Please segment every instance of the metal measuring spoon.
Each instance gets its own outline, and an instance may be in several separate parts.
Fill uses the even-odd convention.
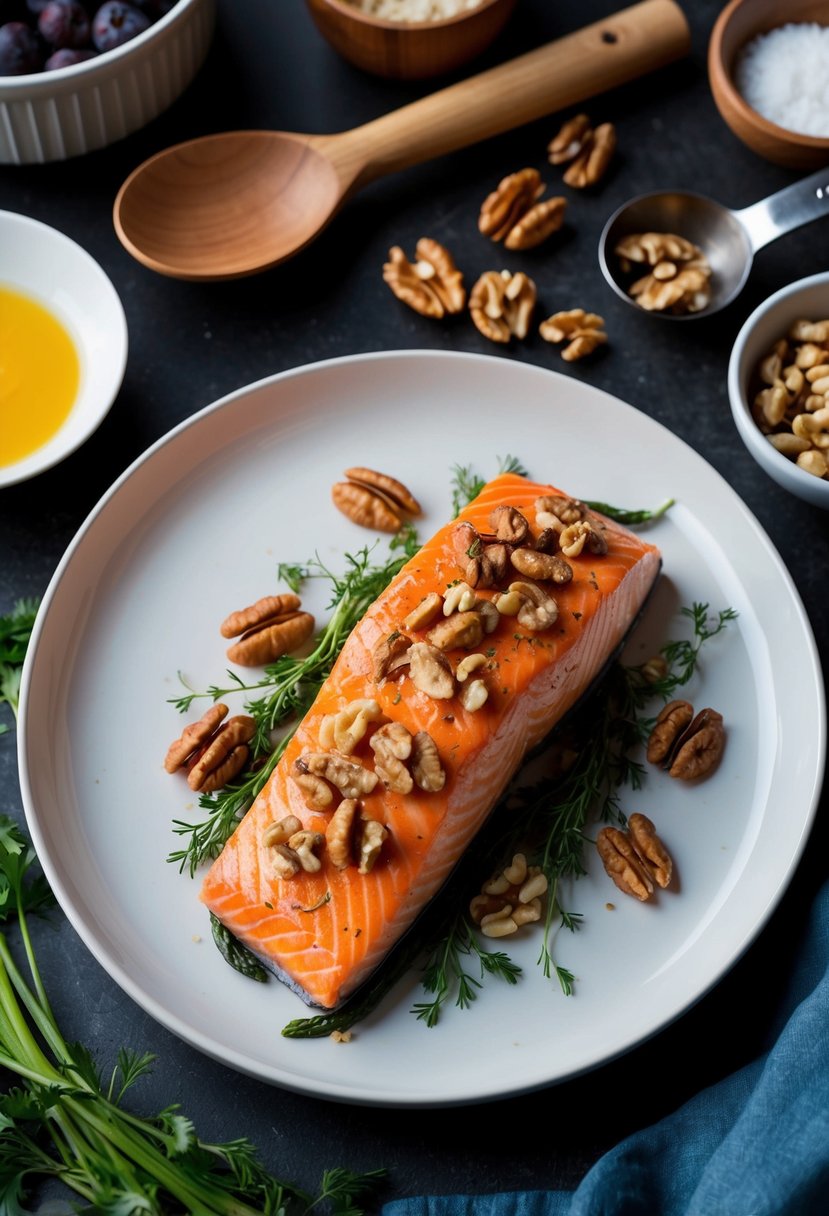
[[[599,261],[604,276],[617,295],[641,313],[645,312],[628,293],[630,275],[623,270],[622,261],[614,251],[620,239],[635,233],[666,232],[684,237],[701,247],[712,269],[710,302],[700,311],[691,313],[647,312],[647,315],[675,321],[707,317],[725,307],[735,299],[746,283],[757,251],[786,233],[829,214],[829,171],[827,167],[760,201],[740,210],[732,210],[704,196],[689,192],[667,191],[638,196],[620,207],[607,222],[599,240]],[[647,267],[637,267],[639,273],[647,273]]]

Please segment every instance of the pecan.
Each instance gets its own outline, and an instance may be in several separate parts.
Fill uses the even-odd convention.
[[[470,650],[479,645],[483,639],[484,629],[481,614],[473,610],[454,613],[433,627],[427,635],[428,641],[440,651],[448,651],[458,648]]]
[[[425,792],[440,792],[445,785],[446,775],[441,763],[437,746],[428,732],[421,730],[415,734],[412,742],[411,771],[416,785]]]
[[[520,548],[513,551],[510,557],[511,564],[520,573],[527,577],[543,581],[551,581],[560,585],[569,582],[573,576],[572,567],[561,557],[540,552],[535,549]]]
[[[358,525],[378,531],[389,532],[397,532],[401,525],[401,518],[382,496],[362,485],[348,481],[335,483],[331,490],[332,500],[337,509]]]
[[[471,317],[478,330],[489,340],[500,343],[508,343],[513,335],[521,340],[526,337],[535,307],[537,294],[535,283],[521,271],[513,275],[505,270],[500,273],[493,271],[485,271],[476,282],[470,294],[469,307]]]
[[[659,837],[651,820],[643,814],[635,813],[628,818],[628,833],[642,862],[658,885],[663,889],[669,886],[673,870],[673,862]]]
[[[400,667],[408,664],[408,652],[411,645],[411,639],[400,631],[396,630],[389,634],[379,639],[375,644],[372,651],[373,677],[375,682],[379,683]]]
[[[275,617],[266,617],[262,622],[249,629],[225,652],[230,661],[243,666],[263,666],[276,661],[280,657],[297,649],[306,642],[313,632],[315,624],[314,616],[304,611],[289,611]],[[287,600],[299,602],[295,596],[266,597],[270,600]],[[239,616],[253,611],[254,605]],[[229,617],[224,626],[228,627]]]
[[[597,184],[604,175],[609,165],[616,147],[616,138],[615,127],[610,123],[603,123],[595,128],[590,139],[564,174],[563,179],[567,185],[579,189]]]
[[[242,635],[275,619],[296,613],[301,608],[301,600],[293,592],[260,598],[252,605],[229,614],[221,624],[220,631],[223,637],[230,639]]]
[[[401,722],[391,722],[379,728],[371,738],[370,745],[375,755],[375,770],[387,789],[403,795],[410,793],[413,787],[413,778],[404,762],[411,755],[413,739],[407,728]]]
[[[564,123],[555,137],[549,142],[547,150],[550,163],[556,165],[572,161],[582,153],[592,138],[592,125],[588,115],[581,113]]]
[[[565,361],[575,361],[591,353],[599,346],[607,343],[607,335],[604,331],[604,319],[597,314],[589,313],[580,308],[554,314],[539,325],[539,333],[544,340],[553,343],[568,342],[561,353]]]
[[[687,700],[674,700],[665,705],[658,715],[647,742],[646,756],[649,763],[660,764],[668,759],[677,741],[692,721],[694,714],[692,705]]]
[[[426,642],[413,644],[410,649],[410,677],[414,686],[434,699],[450,699],[455,693],[455,679],[450,663],[438,648]]]
[[[619,889],[643,902],[649,900],[653,894],[653,882],[647,869],[637,852],[628,834],[614,827],[605,827],[598,833],[596,845],[606,871]]]
[[[353,467],[345,470],[345,475],[349,481],[362,485],[380,495],[389,502],[398,515],[406,515],[419,516],[422,512],[420,504],[404,484],[389,475],[364,467]]]
[[[315,753],[303,753],[295,762],[295,771],[300,774],[309,773],[322,778],[334,785],[346,798],[355,798],[371,792],[377,784],[378,780],[377,776],[355,760],[334,752],[319,752]]]
[[[183,766],[189,757],[203,745],[211,737],[218,726],[228,713],[228,707],[222,703],[216,703],[208,709],[198,721],[188,724],[182,732],[181,736],[170,745],[164,763],[165,770],[169,773],[173,773]]]
[[[529,523],[523,514],[516,508],[512,506],[505,505],[494,508],[490,513],[489,522],[498,541],[505,544],[520,545],[524,543],[529,533]]]
[[[256,732],[256,724],[253,718],[247,715],[237,715],[224,722],[189,763],[187,781],[192,790],[204,793],[214,792],[222,787],[243,769],[249,755],[247,744]]]
[[[516,593],[520,601],[516,616],[518,623],[530,631],[543,631],[551,627],[558,618],[558,607],[555,600],[537,584],[516,581],[510,584],[509,593]],[[500,602],[496,605],[501,612]]]
[[[416,245],[416,261],[412,265],[399,245],[392,247],[383,268],[383,277],[395,296],[423,316],[439,319],[463,311],[466,299],[462,273],[458,270],[450,253],[441,245],[430,238],[421,238]]]
[[[678,741],[675,752],[671,755],[669,772],[672,777],[685,780],[691,780],[705,776],[714,770],[721,758],[725,744],[725,734],[722,715],[710,708],[705,708],[699,712]]]

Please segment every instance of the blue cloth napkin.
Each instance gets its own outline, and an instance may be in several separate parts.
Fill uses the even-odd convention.
[[[774,1042],[766,1054],[702,1092],[654,1126],[630,1136],[602,1157],[573,1192],[513,1192],[490,1195],[454,1195],[402,1199],[384,1205],[383,1216],[827,1216],[829,1212],[829,881],[817,894],[806,936],[782,998]]]

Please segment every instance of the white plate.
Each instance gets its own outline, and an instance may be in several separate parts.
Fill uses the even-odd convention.
[[[791,579],[762,529],[722,478],[677,438],[635,409],[576,380],[504,359],[452,353],[396,352],[334,360],[278,375],[223,399],[161,439],[115,483],[76,537],[49,587],[25,668],[19,766],[29,827],[51,884],[72,924],[107,971],[149,1013],[184,1040],[237,1069],[293,1090],[356,1103],[415,1106],[478,1101],[547,1085],[599,1065],[657,1032],[706,992],[738,958],[774,910],[804,846],[821,785],[825,740],[824,694],[812,633]],[[653,773],[640,795],[624,794],[623,807],[650,813],[677,863],[678,887],[646,907],[620,895],[596,863],[566,901],[585,918],[580,933],[559,935],[555,956],[577,976],[576,994],[568,999],[535,967],[539,939],[531,933],[513,951],[527,973],[517,988],[489,982],[472,1010],[449,1009],[437,1028],[427,1029],[409,1010],[422,995],[415,977],[401,983],[347,1047],[325,1040],[286,1040],[279,1029],[308,1009],[278,981],[259,986],[230,970],[213,947],[197,884],[164,860],[177,843],[170,822],[199,813],[183,782],[164,773],[160,760],[183,723],[168,700],[179,693],[178,669],[200,688],[225,677],[224,645],[217,626],[228,612],[274,589],[277,562],[305,559],[316,551],[337,570],[367,535],[332,509],[328,488],[351,463],[387,469],[407,483],[426,506],[425,534],[449,518],[451,466],[468,463],[488,477],[507,452],[522,459],[532,474],[581,497],[650,508],[672,495],[678,503],[648,534],[664,551],[664,575],[629,652],[639,662],[670,637],[689,636],[678,608],[696,601],[737,609],[740,618],[706,648],[689,697],[723,712],[729,731],[724,762],[710,779],[692,788]],[[305,602],[323,616],[329,589],[312,587]]]
[[[122,382],[129,348],[125,313],[116,290],[100,265],[79,245],[57,229],[15,212],[0,211],[0,284],[25,293],[57,317],[72,338],[80,360],[80,381],[76,399],[62,426],[44,445],[12,464],[0,465],[0,487],[21,482],[51,467],[72,453],[95,431],[112,406]]]

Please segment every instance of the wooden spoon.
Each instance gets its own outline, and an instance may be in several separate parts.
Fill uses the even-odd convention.
[[[160,273],[185,280],[219,280],[245,276],[280,264],[307,246],[326,226],[347,198],[376,178],[471,145],[622,84],[686,55],[691,43],[685,16],[674,0],[645,0],[631,7],[515,59],[442,90],[355,129],[332,135],[314,135],[262,130],[229,132],[200,138],[165,149],[139,166],[124,182],[114,202],[114,224],[120,241],[139,262]]]

